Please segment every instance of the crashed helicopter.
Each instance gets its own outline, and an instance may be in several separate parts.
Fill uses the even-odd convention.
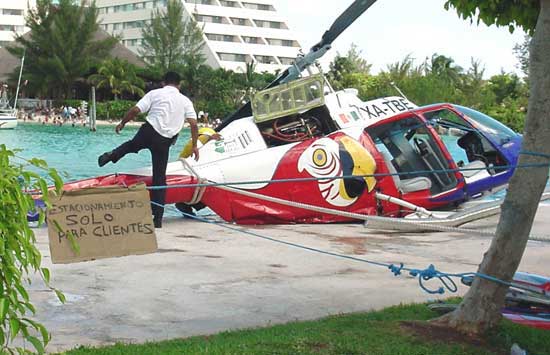
[[[351,221],[351,217],[337,213],[326,213],[325,210],[350,212],[355,214],[399,217],[416,212],[431,214],[429,210],[453,207],[506,185],[513,172],[521,146],[521,136],[489,116],[466,107],[447,103],[419,107],[403,96],[387,97],[363,102],[354,88],[335,92],[322,74],[312,74],[316,61],[326,53],[335,39],[373,4],[376,0],[357,0],[341,15],[308,54],[301,56],[266,89],[256,94],[253,99],[224,121],[217,129],[224,139],[209,142],[201,147],[199,162],[181,160],[170,163],[167,169],[167,186],[166,203],[180,206],[201,204],[208,207],[226,221],[245,224],[322,223]],[[65,185],[66,190],[113,185],[128,186],[142,182],[151,185],[151,168],[146,168],[127,173],[120,173],[72,182]],[[324,209],[307,208],[303,206],[314,206]]]

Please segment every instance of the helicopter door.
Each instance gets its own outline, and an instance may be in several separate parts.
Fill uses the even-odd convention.
[[[429,189],[430,195],[436,195],[450,191],[456,188],[458,183],[455,174],[449,171],[450,165],[439,145],[424,121],[414,115],[406,118],[379,125],[368,127],[367,131],[377,145],[378,149],[384,157],[389,170],[398,173],[394,179],[397,186],[403,194]]]
[[[429,112],[423,114],[438,133],[443,143],[452,157],[460,171],[468,188],[468,194],[472,196],[484,191],[491,189],[492,185],[493,176],[503,171],[497,167],[507,165],[507,161],[497,149],[477,130],[456,113],[447,108]]]

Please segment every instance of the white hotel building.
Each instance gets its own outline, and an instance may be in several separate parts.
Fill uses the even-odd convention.
[[[28,10],[27,5],[34,7],[36,2],[35,0],[0,0],[0,47],[3,47],[11,42],[15,40],[15,35],[20,35],[24,33],[29,29],[25,27],[25,16]]]
[[[214,68],[220,67],[237,71],[244,71],[246,63],[252,62],[256,63],[256,72],[273,71],[286,68],[298,54],[300,47],[285,21],[277,12],[271,0],[183,0],[185,15],[196,19],[203,30],[206,44],[203,49],[208,65]],[[96,5],[99,9],[100,22],[103,29],[114,35],[119,35],[122,39],[123,44],[138,54],[142,39],[141,30],[145,22],[150,21],[152,12],[158,8],[165,10],[167,0],[96,0]]]

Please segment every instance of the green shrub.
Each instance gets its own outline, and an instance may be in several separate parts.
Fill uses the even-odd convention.
[[[97,119],[102,120],[121,120],[129,109],[131,109],[136,103],[135,101],[125,100],[118,100],[114,101],[97,102],[96,105]],[[137,120],[143,120],[146,115],[140,115]]]
[[[11,353],[28,353],[22,348],[17,347],[12,348],[12,341],[19,337],[32,344],[38,353],[44,353],[44,348],[51,338],[44,326],[29,318],[29,314],[33,315],[36,311],[30,300],[26,287],[30,283],[29,272],[39,272],[45,284],[49,287],[50,273],[48,269],[41,267],[41,255],[36,246],[36,238],[27,221],[27,213],[35,208],[34,201],[31,196],[22,191],[36,190],[40,191],[47,206],[49,205],[48,198],[48,187],[46,181],[39,175],[33,172],[25,170],[25,166],[32,166],[36,168],[45,169],[54,181],[57,193],[61,190],[63,183],[56,170],[48,168],[44,161],[37,159],[28,160],[26,165],[17,164],[10,161],[16,158],[15,152],[8,150],[3,143],[0,147],[0,211],[0,354]],[[43,211],[40,211],[39,223],[43,223],[45,219]],[[56,292],[59,299],[64,303],[64,297],[59,291],[52,289]]]

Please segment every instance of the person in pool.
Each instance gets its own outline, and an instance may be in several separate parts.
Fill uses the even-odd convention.
[[[153,173],[152,186],[166,186],[166,170],[168,162],[170,146],[174,144],[180,131],[183,127],[185,120],[189,122],[191,129],[191,149],[196,161],[199,159],[199,151],[197,147],[198,131],[196,112],[190,99],[180,93],[179,86],[181,79],[177,72],[167,72],[164,78],[164,84],[162,88],[150,91],[132,108],[128,111],[123,119],[115,128],[117,134],[125,127],[126,123],[134,119],[141,113],[147,113],[146,123],[142,125],[134,137],[113,150],[105,153],[98,157],[98,165],[101,167],[110,162],[116,163],[128,153],[136,153],[143,149],[151,150]],[[152,191],[152,202],[153,220],[155,228],[161,228],[164,211],[164,205],[166,193],[165,188]]]

